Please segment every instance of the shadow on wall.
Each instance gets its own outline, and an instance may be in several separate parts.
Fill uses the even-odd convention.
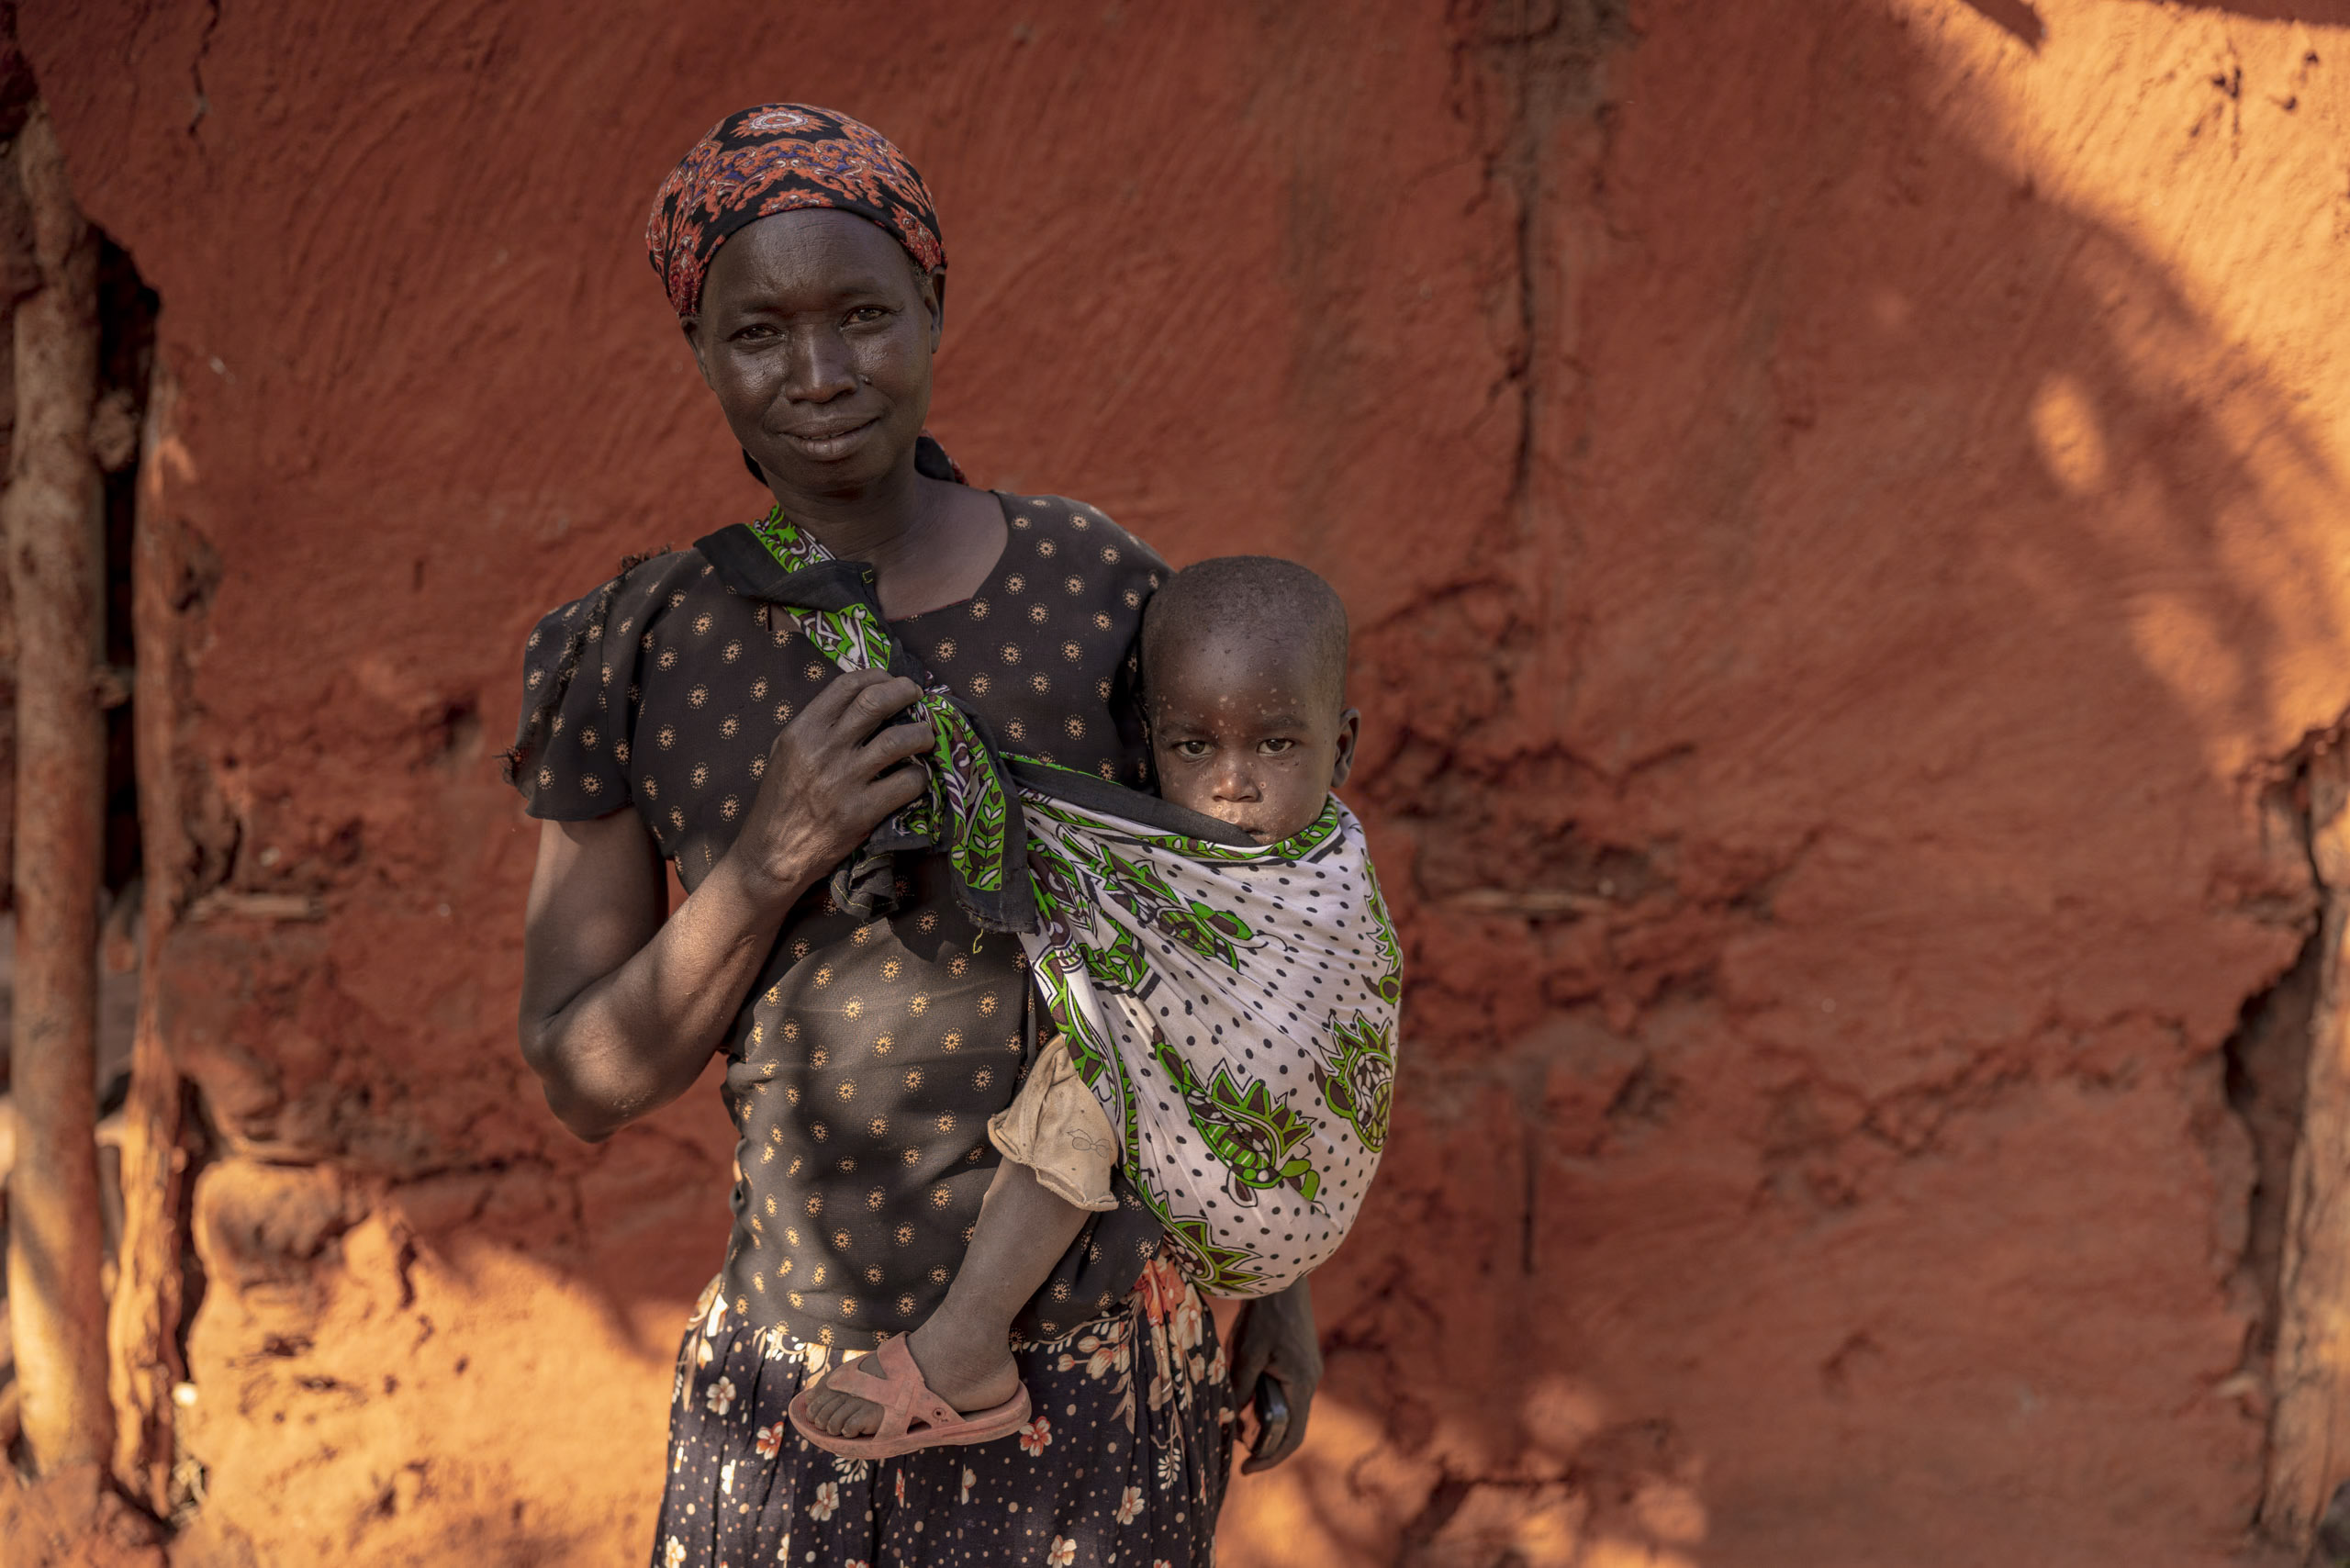
[[[2187,9],[2226,12],[2259,19],[2294,21],[2321,26],[2336,26],[2350,23],[2350,0],[2178,0]],[[2047,23],[2031,0],[1963,0],[1966,4],[2037,51],[2047,37]]]
[[[1966,4],[2036,51],[2046,39],[2046,24],[2038,11],[2025,0],[1965,0]]]
[[[2258,1287],[2277,1260],[2251,1243],[2254,1163],[2223,1088],[2220,1047],[2240,1008],[2286,969],[2308,928],[2311,890],[2299,843],[2257,843],[2249,805],[2265,761],[2336,717],[2280,673],[2344,642],[2322,524],[2344,504],[2343,478],[2256,357],[2205,319],[2161,257],[1988,158],[1946,118],[1998,111],[1947,85],[1909,29],[1874,7],[1771,7],[1767,17],[1660,3],[1605,68],[1608,103],[1563,116],[1550,143],[1530,306],[1540,398],[1524,511],[1470,529],[1458,588],[1361,634],[1369,803],[1411,847],[1412,1042],[1385,1182],[1324,1290],[1331,1368],[1311,1448],[1288,1472],[1237,1489],[1225,1542],[1248,1565],[1810,1563],[1897,1549],[1909,1563],[2226,1560],[2245,1542],[2260,1496],[2266,1373]],[[1526,70],[1519,39],[1494,73],[1570,103],[1587,87]],[[1974,1],[2009,33],[2042,24],[2028,5]]]
[[[2258,19],[2294,21],[2326,27],[2350,25],[2350,0],[2177,0],[2187,10],[2222,11]],[[2143,4],[2159,4],[2162,0],[2139,0]]]

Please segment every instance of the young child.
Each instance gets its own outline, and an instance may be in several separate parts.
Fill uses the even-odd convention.
[[[1141,631],[1144,705],[1161,798],[1264,846],[1345,820],[1329,795],[1349,774],[1360,715],[1344,702],[1347,622],[1337,593],[1305,566],[1265,557],[1227,557],[1202,563],[1172,577],[1147,604]],[[1182,1159],[1145,1151],[1148,1139],[1122,1138],[1071,1059],[1071,1041],[1057,1035],[1041,1051],[1013,1104],[990,1123],[990,1136],[1004,1157],[972,1233],[965,1260],[939,1309],[917,1330],[840,1368],[794,1399],[790,1418],[807,1439],[835,1453],[876,1459],[925,1446],[983,1441],[1006,1435],[1029,1419],[1029,1404],[1009,1349],[1012,1323],[1081,1230],[1089,1211],[1116,1207],[1108,1181],[1122,1147],[1181,1179],[1177,1165],[1203,1163],[1195,1148]],[[1113,1026],[1116,1051],[1156,1055],[1179,1096],[1202,1102],[1202,1129],[1235,1128],[1216,1145],[1244,1174],[1226,1176],[1230,1198],[1257,1218],[1259,1192],[1303,1194],[1304,1204],[1267,1212],[1302,1216],[1328,1185],[1294,1155],[1305,1125],[1283,1107],[1233,1094],[1227,1072],[1192,1070],[1128,987],[1103,981],[1129,1025]],[[1197,951],[1231,957],[1225,934],[1251,938],[1249,923],[1184,894],[1113,853],[1089,861],[1141,877],[1152,902],[1197,932]],[[1321,1246],[1246,1282],[1300,1272],[1337,1245],[1384,1139],[1385,1079],[1379,1080],[1376,1112],[1338,1111],[1360,1129],[1377,1120],[1360,1170],[1348,1169],[1344,1213],[1322,1225]],[[1212,1077],[1230,1113],[1222,1118],[1200,1084]],[[1126,974],[1129,967],[1089,957],[1098,973]],[[1050,834],[1038,833],[1039,861],[1053,862]],[[1374,886],[1363,893],[1384,931]]]

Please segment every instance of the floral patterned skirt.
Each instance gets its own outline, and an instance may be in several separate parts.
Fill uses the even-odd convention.
[[[669,1467],[652,1560],[655,1568],[742,1568],[779,1562],[835,1568],[1208,1568],[1231,1456],[1234,1416],[1224,1352],[1200,1295],[1164,1257],[1147,1266],[1123,1311],[1048,1343],[1013,1342],[1036,1414],[1018,1434],[990,1443],[925,1450],[876,1463],[836,1458],[804,1442],[785,1417],[789,1399],[830,1365],[831,1351],[733,1316],[712,1282],[680,1345],[671,1420]]]

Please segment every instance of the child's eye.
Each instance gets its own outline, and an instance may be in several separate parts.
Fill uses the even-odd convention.
[[[1170,748],[1180,756],[1189,759],[1196,759],[1206,755],[1210,749],[1209,743],[1195,739],[1177,742]]]
[[[1294,748],[1298,743],[1293,739],[1279,737],[1272,737],[1259,743],[1259,751],[1268,755],[1279,755]]]

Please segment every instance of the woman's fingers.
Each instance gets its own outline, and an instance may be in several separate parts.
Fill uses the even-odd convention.
[[[882,722],[921,698],[921,689],[909,679],[867,670],[846,673],[831,684],[834,689],[856,684],[845,700],[837,726],[847,731],[851,742],[870,735]]]
[[[751,822],[744,828],[745,853],[782,865],[795,876],[820,872],[847,853],[881,820],[921,797],[929,778],[923,767],[906,764],[932,750],[936,732],[925,714],[910,722],[891,723],[890,719],[922,700],[921,689],[911,680],[871,670],[845,671],[825,685],[777,735]]]
[[[906,705],[920,694],[913,682],[873,668],[843,672],[824,686],[804,709],[799,721],[824,728],[840,720],[854,704],[870,702],[867,710],[876,721]],[[879,689],[885,688],[897,689],[903,692],[891,701],[892,691]]]
[[[922,693],[912,681],[867,670],[847,672],[827,684],[799,715],[778,734],[769,755],[779,776],[821,776],[829,772],[851,786],[929,748],[934,731],[927,720],[881,728],[889,718],[919,701]]]
[[[915,722],[890,726],[872,736],[856,753],[857,767],[869,776],[912,758],[928,754],[934,745],[935,727],[926,715]]]
[[[1242,1469],[1242,1473],[1252,1473],[1279,1462],[1280,1458],[1285,1456],[1290,1423],[1288,1413],[1284,1410],[1262,1424]]]
[[[865,806],[875,820],[915,801],[925,790],[928,774],[922,767],[905,765],[931,751],[934,742],[934,727],[926,722],[892,725],[856,750],[846,760],[848,777],[863,793]]]
[[[1283,1462],[1302,1443],[1304,1439],[1313,1391],[1312,1384],[1300,1385],[1289,1383],[1276,1372],[1270,1374],[1273,1383],[1288,1395],[1285,1407],[1277,1406],[1270,1412],[1248,1461],[1242,1465],[1243,1473],[1255,1473]]]
[[[1248,1303],[1236,1327],[1231,1382],[1235,1402],[1246,1410],[1257,1406],[1260,1385],[1266,1395],[1258,1410],[1259,1428],[1243,1473],[1256,1473],[1281,1462],[1304,1441],[1312,1398],[1323,1371],[1314,1328],[1309,1280],[1302,1278],[1282,1291]]]
[[[872,811],[875,822],[920,798],[926,789],[927,774],[920,767],[900,766],[884,772],[866,787],[865,801]]]
[[[1258,1382],[1265,1370],[1271,1348],[1270,1337],[1259,1330],[1257,1303],[1252,1301],[1245,1305],[1236,1329],[1236,1346],[1230,1374],[1230,1382],[1236,1404],[1247,1407],[1255,1394]]]

